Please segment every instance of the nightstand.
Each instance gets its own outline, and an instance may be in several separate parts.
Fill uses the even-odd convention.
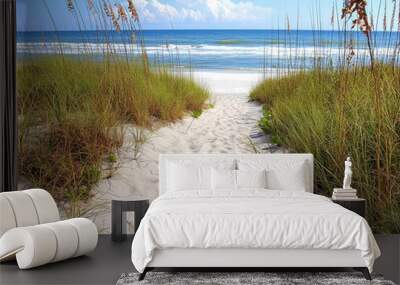
[[[338,200],[332,199],[333,202],[340,205],[345,208],[352,211],[365,218],[366,202],[366,200],[361,198],[356,198],[358,199],[350,199],[346,200],[344,199]]]
[[[149,200],[112,200],[112,241],[121,241],[125,240],[127,236],[123,233],[127,223],[126,216],[125,212],[133,211],[135,214],[135,231],[138,229],[139,225],[147,210],[149,206]]]

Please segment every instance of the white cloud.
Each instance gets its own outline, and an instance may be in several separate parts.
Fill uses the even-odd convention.
[[[190,1],[186,0],[176,0],[173,2],[166,3],[161,0],[136,0],[135,2],[141,15],[142,21],[151,23],[167,21],[178,22],[184,22],[184,21],[192,23],[201,22],[207,23],[207,21],[211,20],[218,23],[224,23],[225,21],[246,22],[244,23],[262,20],[268,17],[271,12],[271,8],[254,4],[251,0],[242,0],[238,1],[230,0],[194,0]]]
[[[218,20],[256,20],[261,19],[268,16],[270,12],[270,8],[256,5],[252,2],[248,1],[243,1],[235,2],[232,0],[206,0],[205,3],[208,9],[214,18]]]
[[[159,20],[177,20],[192,19],[196,21],[200,20],[204,18],[200,10],[196,10],[179,5],[175,6],[165,3],[159,0],[137,0],[135,2],[141,17],[145,21],[154,22],[158,19]]]
[[[183,18],[187,19],[191,19],[195,21],[203,20],[205,18],[202,12],[199,10],[192,9],[182,8],[181,14]]]
[[[178,12],[176,8],[171,5],[167,4],[164,4],[157,0],[151,0],[153,1],[149,1],[150,5],[156,9],[159,13],[159,14],[168,16],[174,18],[178,16]]]
[[[156,17],[152,12],[147,9],[143,9],[140,14],[141,14],[140,17],[144,19],[146,19],[147,22],[151,22],[152,23],[156,22]]]

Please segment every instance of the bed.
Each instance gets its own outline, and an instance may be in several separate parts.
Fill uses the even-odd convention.
[[[214,267],[250,268],[291,267],[351,267],[362,271],[365,277],[369,280],[375,259],[379,257],[380,252],[369,226],[364,218],[334,203],[327,197],[313,194],[313,156],[309,154],[258,154],[246,155],[210,154],[206,155],[182,154],[166,154],[159,157],[159,197],[152,202],[135,235],[132,245],[132,261],[136,269],[141,273],[138,279],[143,279],[147,271],[155,268]]]

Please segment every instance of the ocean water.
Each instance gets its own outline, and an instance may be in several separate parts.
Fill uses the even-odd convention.
[[[110,31],[73,31],[51,32],[18,32],[17,37],[17,50],[19,56],[62,53],[66,55],[76,56],[83,55],[92,56],[100,60],[108,52],[116,53],[123,57],[132,57],[138,54],[141,50],[139,42],[143,40],[147,54],[152,62],[181,67],[199,69],[243,69],[256,70],[266,68],[308,68],[319,62],[326,64],[335,64],[346,59],[352,50],[351,62],[359,62],[367,63],[369,59],[366,37],[360,32],[316,31],[252,30],[146,30],[136,33],[125,31],[120,32]],[[381,60],[391,60],[400,50],[400,32],[375,32],[372,38],[375,48],[375,56]]]

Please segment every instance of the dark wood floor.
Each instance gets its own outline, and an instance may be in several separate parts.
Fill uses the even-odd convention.
[[[100,235],[98,245],[95,251],[87,256],[83,256],[59,262],[28,270],[19,270],[15,262],[4,263],[0,265],[0,285],[27,284],[81,284],[115,284],[122,273],[135,271],[130,258],[131,246],[131,240],[118,243],[112,242],[110,235]]]
[[[99,242],[96,250],[87,256],[80,257],[73,259],[28,270],[19,270],[15,262],[4,263],[0,265],[0,285],[26,284],[111,284],[115,284],[121,274],[125,272],[130,272],[135,271],[130,259],[130,253],[131,239],[120,243],[113,243],[109,235],[103,235],[99,237]],[[375,272],[384,275],[386,279],[392,280],[396,283],[400,283],[400,235],[392,236],[376,235],[376,238],[381,249],[383,256],[376,261],[375,268]]]
[[[397,284],[400,284],[400,234],[396,235],[375,235],[378,244],[381,251],[381,257],[377,260],[375,264],[374,269],[377,273],[383,274],[386,279],[391,280]]]

